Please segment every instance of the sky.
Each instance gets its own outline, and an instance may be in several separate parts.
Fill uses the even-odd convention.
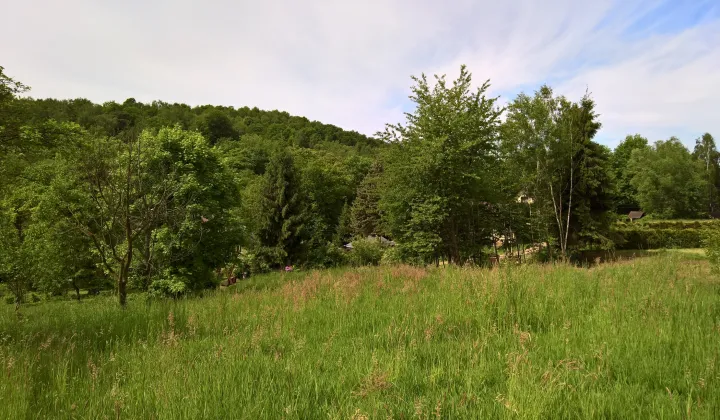
[[[377,0],[354,1],[332,0],[208,0],[200,1],[178,0],[22,0],[5,3],[0,26],[0,63],[6,74],[32,87],[31,97],[84,98],[98,102],[126,100],[178,102],[277,109],[371,135],[390,123],[402,122],[413,106],[409,99],[412,74],[445,74],[451,79],[457,76],[461,64],[466,64],[478,86],[490,79],[490,93],[505,104],[521,92],[531,93],[544,83],[571,99],[580,99],[587,90],[594,96],[603,126],[595,140],[614,148],[627,134],[640,133],[652,141],[678,136],[689,147],[705,131],[720,137],[720,0],[505,0]]]

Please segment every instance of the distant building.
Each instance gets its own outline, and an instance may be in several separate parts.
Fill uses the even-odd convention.
[[[397,244],[393,241],[381,236],[380,236],[371,235],[367,237],[367,240],[375,240],[379,242],[382,246],[389,247],[393,247]],[[343,249],[344,248],[348,250],[352,250],[353,246],[352,242],[343,245]]]
[[[523,204],[528,204],[530,205],[534,203],[534,199],[524,193],[521,193],[516,199],[517,202]]]
[[[646,215],[645,214],[643,211],[631,211],[630,213],[629,211],[628,217],[631,222],[642,218]]]
[[[379,240],[382,245],[385,246],[395,246],[396,244],[395,242],[386,238],[382,236],[377,236],[371,235],[366,239],[371,240]]]

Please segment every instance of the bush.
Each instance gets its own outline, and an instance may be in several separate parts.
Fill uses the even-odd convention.
[[[390,247],[386,248],[382,256],[380,263],[384,265],[389,265],[398,264],[404,262],[401,248],[396,246],[394,247]]]
[[[702,248],[706,230],[711,229],[717,229],[718,223],[702,221],[660,221],[649,223],[618,223],[613,228],[613,239],[616,243],[618,249],[648,249],[671,248]]]
[[[34,292],[31,292],[30,295],[30,301],[34,303],[36,303],[42,301],[42,300],[41,296]]]
[[[15,296],[11,294],[10,295],[6,295],[4,298],[5,303],[8,304],[14,304],[15,302]]]
[[[303,265],[307,268],[327,268],[343,266],[347,263],[347,259],[345,251],[341,248],[331,243],[327,243],[326,245],[313,248],[307,255],[307,262]]]
[[[274,247],[257,247],[253,252],[249,252],[241,257],[242,263],[247,266],[252,273],[260,273],[272,271],[273,267],[281,267],[286,256],[286,254],[280,248]]]
[[[713,272],[720,273],[720,226],[715,226],[705,231],[704,242],[705,249]]]
[[[178,276],[169,276],[165,278],[156,280],[152,282],[148,290],[148,296],[156,298],[164,298],[169,297],[176,298],[187,292],[187,286],[183,278]]]
[[[348,255],[349,262],[354,266],[375,265],[379,265],[384,253],[385,248],[378,239],[357,239],[352,242],[353,249]]]

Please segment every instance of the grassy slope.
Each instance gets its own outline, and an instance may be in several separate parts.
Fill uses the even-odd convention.
[[[706,262],[682,253],[663,253],[634,261],[604,265],[589,270],[560,266],[532,266],[498,270],[383,268],[291,274],[283,283],[277,275],[267,290],[228,291],[202,299],[148,305],[134,300],[124,313],[107,299],[52,303],[26,308],[19,322],[7,304],[0,314],[0,418],[44,417],[81,418],[359,418],[464,417],[578,418],[719,417],[720,409],[720,278],[710,275]]]

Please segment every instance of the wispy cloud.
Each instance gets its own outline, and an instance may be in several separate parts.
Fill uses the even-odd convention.
[[[577,98],[588,88],[596,98],[604,127],[599,138],[612,146],[627,133],[641,132],[653,139],[680,135],[687,144],[705,130],[720,134],[720,123],[714,114],[712,104],[720,94],[720,14],[713,0],[681,1],[600,0],[584,2],[565,0],[500,2],[460,0],[449,2],[398,0],[347,2],[324,0],[302,2],[274,0],[262,2],[164,0],[116,2],[28,0],[3,6],[8,18],[0,28],[0,51],[0,58],[9,73],[33,86],[33,96],[87,97],[96,101],[136,99],[276,108],[370,134],[382,128],[384,123],[400,121],[409,91],[409,75],[423,72],[456,74],[460,64],[466,62],[478,82],[491,78],[494,93],[510,98],[520,90],[531,90],[547,82],[559,92]]]

